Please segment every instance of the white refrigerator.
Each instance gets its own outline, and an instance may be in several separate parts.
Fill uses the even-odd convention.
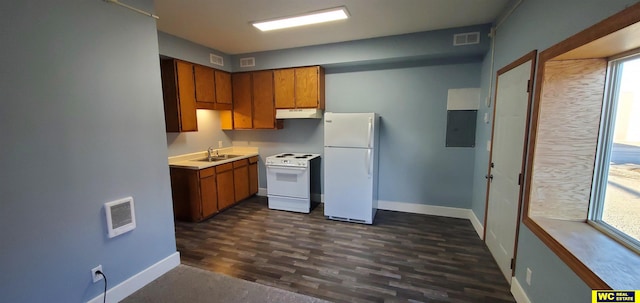
[[[378,150],[379,116],[374,113],[338,113],[326,112],[324,116],[324,213],[327,218],[337,220],[361,223],[372,224],[376,213],[378,198],[377,194],[378,182],[377,172],[378,168]]]

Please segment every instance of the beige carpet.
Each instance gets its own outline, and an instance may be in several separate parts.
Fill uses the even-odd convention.
[[[323,300],[255,283],[184,265],[180,265],[144,287],[122,301],[124,303],[136,303],[147,302],[151,303],[178,302],[201,303],[208,302],[275,302],[286,303],[290,302],[315,303],[329,302]]]

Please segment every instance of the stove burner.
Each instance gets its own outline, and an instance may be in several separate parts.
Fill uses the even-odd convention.
[[[294,156],[294,154],[289,153],[286,153],[278,155],[277,154],[276,158],[283,158],[287,157]]]
[[[302,156],[297,156],[293,158],[300,159],[304,159],[310,157],[307,155],[300,155]]]

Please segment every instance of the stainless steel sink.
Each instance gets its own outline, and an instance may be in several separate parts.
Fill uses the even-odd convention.
[[[240,157],[242,155],[225,154],[224,155],[214,156],[210,158],[210,159],[206,157],[202,159],[198,159],[195,161],[209,162],[213,162],[226,160],[231,159],[236,157]]]

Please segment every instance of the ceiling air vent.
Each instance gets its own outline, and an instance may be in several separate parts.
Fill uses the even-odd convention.
[[[210,53],[210,63],[221,66],[224,66],[224,61],[223,57]]]
[[[241,58],[240,61],[240,67],[254,67],[255,65],[255,57],[247,57],[245,58]]]
[[[455,34],[453,37],[453,45],[456,46],[468,45],[475,44],[479,44],[480,40],[480,32],[469,32],[471,33],[467,33]]]

